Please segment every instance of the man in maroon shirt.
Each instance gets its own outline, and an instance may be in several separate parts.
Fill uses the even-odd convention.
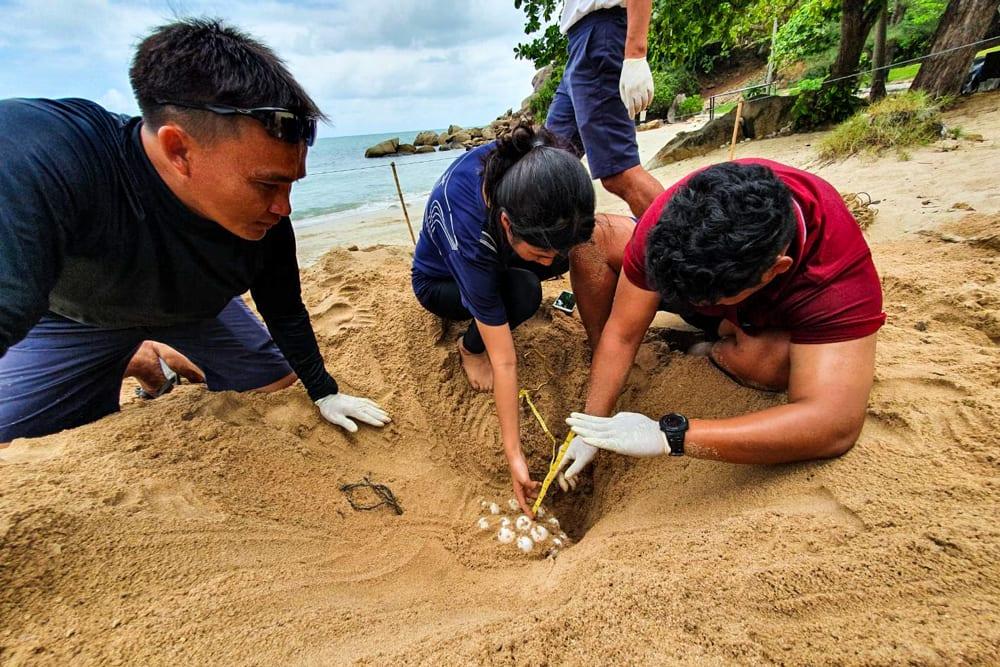
[[[601,448],[632,456],[684,455],[740,463],[778,463],[839,456],[852,447],[861,431],[873,378],[877,329],[885,322],[880,282],[859,227],[833,187],[815,175],[764,159],[749,159],[720,164],[688,176],[658,197],[640,220],[626,249],[612,310],[600,336],[591,371],[585,414],[574,413],[567,421],[576,434],[564,461],[563,487],[574,485],[576,475]],[[610,417],[642,339],[657,310],[675,311],[716,338],[708,353],[714,363],[736,381],[762,389],[788,391],[788,404],[729,419],[700,420],[673,413],[658,420],[626,411]]]

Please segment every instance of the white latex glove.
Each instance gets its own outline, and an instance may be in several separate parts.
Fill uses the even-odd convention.
[[[579,413],[574,413],[565,421],[586,444],[628,456],[641,457],[652,457],[670,452],[665,435],[660,429],[658,422],[639,413],[621,412],[612,417],[597,417]]]
[[[654,86],[651,72],[646,58],[639,58],[635,59],[625,59],[623,63],[619,86],[620,96],[629,114],[629,118],[633,118],[641,111],[648,107],[653,100]]]
[[[574,489],[578,481],[577,474],[590,464],[598,451],[596,447],[589,445],[579,437],[574,437],[569,446],[560,465],[560,471],[558,475],[558,482],[563,491]],[[562,470],[568,465],[568,469]]]
[[[352,418],[374,426],[381,427],[391,421],[387,413],[376,403],[366,398],[356,397],[340,393],[325,396],[315,402],[323,418],[332,423],[342,427],[349,432],[356,432],[359,428]]]

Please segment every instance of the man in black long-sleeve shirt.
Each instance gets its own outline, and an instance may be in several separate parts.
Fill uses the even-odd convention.
[[[129,76],[143,113],[141,119],[115,115],[85,100],[0,100],[0,378],[0,443],[83,424],[117,410],[121,378],[130,357],[144,339],[162,340],[190,356],[219,378],[215,388],[249,389],[268,384],[257,365],[270,365],[277,381],[289,368],[273,362],[273,346],[262,327],[254,334],[254,317],[235,298],[249,289],[275,343],[327,420],[356,431],[352,418],[381,427],[389,418],[372,400],[342,395],[324,366],[301,296],[289,199],[291,184],[305,175],[305,158],[321,112],[268,47],[216,21],[181,21],[157,29],[139,45]],[[233,371],[235,360],[246,360],[245,377]]]

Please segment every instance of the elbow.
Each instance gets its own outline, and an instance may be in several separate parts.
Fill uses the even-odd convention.
[[[864,423],[864,414],[857,418],[845,420],[832,426],[831,432],[817,452],[817,458],[827,459],[840,457],[852,449],[859,437]]]

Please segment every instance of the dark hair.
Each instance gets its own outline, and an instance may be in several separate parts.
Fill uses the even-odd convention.
[[[539,248],[552,249],[564,255],[574,246],[590,240],[594,230],[595,193],[590,176],[572,149],[547,130],[521,123],[507,134],[500,137],[485,159],[483,173],[484,189],[493,227],[500,230],[500,212],[506,212],[510,222],[512,236]]]
[[[713,166],[695,175],[675,192],[647,237],[646,264],[650,281],[668,301],[698,305],[711,304],[759,284],[764,274],[791,240],[796,229],[790,191],[772,170],[764,166],[729,162]]]
[[[209,103],[245,108],[269,106],[285,108],[310,118],[326,119],[316,104],[296,81],[280,58],[268,47],[247,34],[216,19],[189,18],[158,27],[138,45],[129,72],[131,84],[145,122],[155,129],[170,121],[176,121],[188,130],[203,136],[222,130],[236,131],[235,117],[220,116],[211,112],[160,104],[158,99],[203,104]]]

